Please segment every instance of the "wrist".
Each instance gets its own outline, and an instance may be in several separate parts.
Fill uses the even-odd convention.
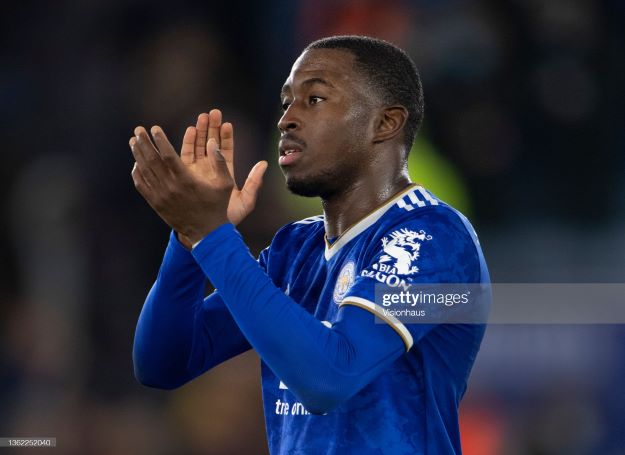
[[[199,265],[203,261],[218,264],[223,269],[224,260],[222,260],[225,253],[226,257],[234,248],[236,250],[240,244],[244,244],[240,235],[233,224],[229,222],[220,226],[206,236],[192,249],[191,254]]]
[[[174,231],[176,236],[179,243],[188,250],[191,250],[194,245],[188,237],[181,233],[176,231]]]
[[[214,220],[211,224],[184,234],[185,239],[188,243],[188,247],[192,249],[198,244],[207,236],[221,226],[229,222],[226,216],[222,219]]]

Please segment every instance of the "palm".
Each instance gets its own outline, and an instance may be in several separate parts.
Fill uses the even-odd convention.
[[[252,210],[249,203],[244,196],[244,193],[235,186],[232,192],[229,202],[227,213],[228,218],[232,224],[236,225],[240,223]]]
[[[233,163],[234,151],[233,128],[231,123],[222,123],[222,113],[215,109],[208,114],[200,114],[196,126],[187,128],[184,136],[181,154],[181,158],[184,164],[198,180],[203,181],[211,177],[212,170],[208,161],[203,159],[206,155],[207,148],[214,147],[219,148],[226,161],[230,175],[234,181],[234,168]],[[258,191],[262,184],[262,178],[267,166],[267,162],[261,161],[254,166],[250,172],[241,190],[234,184],[227,211],[227,215],[230,222],[235,225],[241,222],[255,207]]]

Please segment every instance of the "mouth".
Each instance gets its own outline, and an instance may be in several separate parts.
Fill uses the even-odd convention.
[[[292,165],[298,161],[303,151],[303,147],[295,141],[289,140],[281,140],[279,144],[279,158],[278,162],[280,166],[288,166]]]

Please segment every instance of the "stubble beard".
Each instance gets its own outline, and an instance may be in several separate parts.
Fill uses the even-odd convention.
[[[324,200],[328,200],[343,192],[350,184],[353,179],[353,171],[350,169],[343,170],[333,169],[331,170],[324,170],[312,176],[308,176],[301,178],[287,178],[286,182],[288,190],[294,194],[305,197],[319,197]]]

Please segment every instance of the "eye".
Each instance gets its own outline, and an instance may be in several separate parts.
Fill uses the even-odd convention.
[[[283,111],[286,111],[290,105],[291,103],[287,101],[283,101],[285,102],[282,102],[281,107]]]
[[[309,103],[312,104],[317,104],[322,101],[326,99],[323,98],[318,96],[310,96],[309,99]]]

